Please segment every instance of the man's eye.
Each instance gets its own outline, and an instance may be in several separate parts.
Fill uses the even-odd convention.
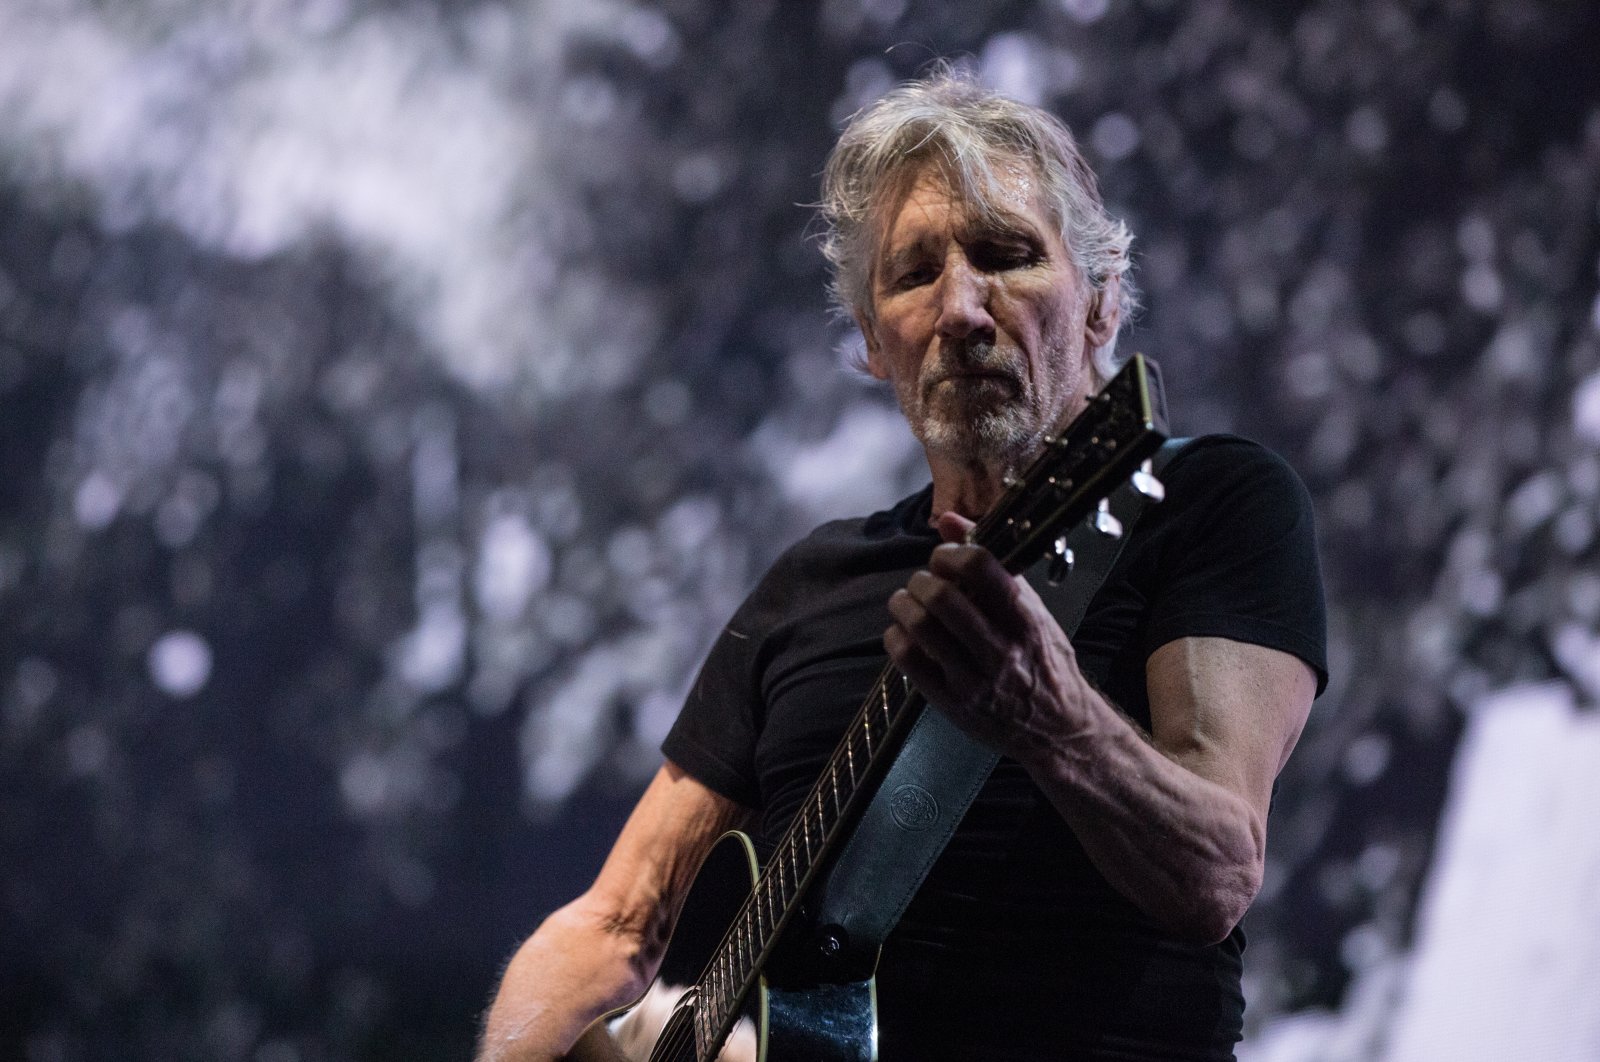
[[[981,268],[988,270],[1001,270],[1023,268],[1034,264],[1039,257],[1032,248],[1016,246],[997,246],[983,249],[974,255],[975,263]]]
[[[935,271],[932,266],[922,265],[908,269],[900,274],[896,280],[896,287],[903,289],[915,287],[931,282],[935,277]]]

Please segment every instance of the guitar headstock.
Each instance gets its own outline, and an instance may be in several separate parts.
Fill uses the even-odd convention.
[[[989,549],[1014,574],[1025,570],[1053,548],[1057,565],[1070,567],[1062,532],[1078,521],[1089,517],[1098,532],[1119,537],[1123,528],[1108,508],[1107,497],[1130,476],[1135,489],[1156,501],[1164,492],[1149,468],[1149,459],[1167,438],[1158,417],[1152,375],[1144,357],[1136,354],[1071,423],[1047,439],[1047,445],[1031,464],[1007,483],[1007,490],[974,529],[970,540]]]

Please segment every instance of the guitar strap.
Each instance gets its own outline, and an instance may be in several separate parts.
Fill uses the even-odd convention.
[[[964,734],[939,711],[924,709],[826,880],[811,924],[820,929],[819,943],[831,953],[846,949],[857,954],[882,945],[999,760],[999,754]],[[1053,586],[1046,577],[1049,557],[1030,568],[1025,575],[1069,637],[1075,633],[1093,596],[1103,584],[1149,499],[1125,483],[1110,494],[1109,510],[1122,524],[1125,533],[1115,538],[1080,524],[1065,537],[1076,561],[1069,580]],[[1163,445],[1152,461],[1157,476],[1190,439],[1171,439]]]

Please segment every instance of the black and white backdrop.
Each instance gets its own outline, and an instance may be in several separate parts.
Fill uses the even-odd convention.
[[[39,1062],[140,1058],[296,1062],[466,1058],[501,961],[539,918],[585,885],[641,784],[701,653],[766,562],[820,518],[879,507],[925,475],[886,392],[843,367],[851,336],[827,311],[809,203],[840,120],[936,57],[955,57],[1010,94],[1050,106],[1078,130],[1114,209],[1132,224],[1145,308],[1124,342],[1162,360],[1180,432],[1238,431],[1285,453],[1315,495],[1330,598],[1333,678],[1277,794],[1268,880],[1249,922],[1247,1060],[1600,1059],[1600,546],[1600,10],[1589,0],[1034,0],[971,4],[902,0],[0,0],[0,1056]]]

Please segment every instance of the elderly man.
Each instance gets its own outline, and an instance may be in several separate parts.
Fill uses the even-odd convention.
[[[1241,918],[1261,884],[1270,793],[1325,678],[1323,608],[1308,498],[1294,473],[1261,447],[1229,436],[1195,440],[1168,465],[1167,502],[1145,515],[1070,642],[1036,593],[963,535],[1053,427],[1074,416],[1114,368],[1114,337],[1129,306],[1127,229],[1105,213],[1094,179],[1064,126],[1043,111],[999,97],[960,77],[942,74],[900,88],[851,121],[827,166],[823,206],[836,295],[860,324],[870,374],[889,383],[929,462],[932,485],[879,514],[826,525],[785,553],[719,638],[664,749],[666,758],[588,893],[551,915],[514,956],[487,1021],[485,1059],[559,1057],[596,1016],[638,997],[650,981],[697,863],[723,830],[747,825],[768,842],[780,837],[888,656],[961,729],[1003,754],[999,765],[883,948],[877,974],[880,1057],[892,1062],[928,1059],[1228,1059],[1241,1032]]]

